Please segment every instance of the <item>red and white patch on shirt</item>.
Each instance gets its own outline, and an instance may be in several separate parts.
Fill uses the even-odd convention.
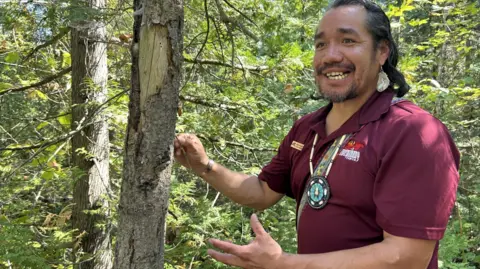
[[[352,161],[358,162],[360,158],[360,150],[366,146],[363,143],[357,142],[353,140],[350,140],[345,146],[339,154],[339,156],[343,156],[346,159]]]

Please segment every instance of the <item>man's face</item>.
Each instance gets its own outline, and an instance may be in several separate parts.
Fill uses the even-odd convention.
[[[354,98],[368,92],[376,87],[380,67],[386,60],[388,56],[388,47],[384,42],[378,49],[374,49],[374,42],[372,37],[366,27],[367,12],[363,7],[357,6],[345,6],[329,10],[322,19],[319,25],[315,38],[315,54],[313,63],[315,70],[315,80],[321,94],[327,99],[333,102],[342,102]]]

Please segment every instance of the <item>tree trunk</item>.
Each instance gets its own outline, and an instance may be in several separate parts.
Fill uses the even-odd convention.
[[[115,269],[152,269],[163,268],[164,256],[165,223],[168,205],[173,146],[177,116],[178,98],[181,79],[183,39],[183,0],[134,0],[135,11],[134,36],[132,46],[132,89],[130,97],[129,118],[125,148],[124,171],[119,208],[119,223],[115,261]]]
[[[92,22],[87,20],[72,24],[71,41],[72,73],[72,130],[76,130],[80,126],[89,125],[72,137],[72,162],[80,171],[74,178],[75,179],[73,198],[72,225],[78,231],[74,235],[74,252],[77,258],[82,254],[82,260],[76,260],[75,268],[88,269],[112,269],[112,254],[109,223],[110,218],[108,195],[110,191],[109,174],[109,145],[108,126],[105,115],[98,112],[98,107],[107,100],[107,48],[106,43],[101,41],[106,40],[106,28],[103,22]],[[105,0],[90,0],[89,5],[94,8],[105,8]]]

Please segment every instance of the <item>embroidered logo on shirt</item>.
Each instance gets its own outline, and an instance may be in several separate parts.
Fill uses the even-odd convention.
[[[359,142],[357,142],[352,140],[350,141],[349,141],[339,154],[339,156],[343,156],[344,157],[348,160],[358,162],[360,158],[360,149],[364,148],[365,145]]]
[[[303,149],[304,145],[305,144],[302,144],[296,141],[293,141],[291,145],[291,147],[297,150],[301,151]]]

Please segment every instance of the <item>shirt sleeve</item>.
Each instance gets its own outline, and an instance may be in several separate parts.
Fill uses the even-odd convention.
[[[440,240],[443,236],[456,198],[456,194],[459,178],[459,153],[446,127],[439,120],[428,114],[423,115],[410,115],[393,124],[394,128],[391,139],[385,142],[379,162],[379,167],[374,188],[374,201],[377,207],[376,218],[377,222],[384,231],[397,236],[430,240]]]
[[[296,123],[289,132],[285,138],[284,138],[279,147],[277,153],[267,165],[263,168],[258,177],[260,180],[265,181],[272,190],[278,193],[281,193],[293,198],[293,193],[291,187],[290,181],[291,171],[291,161],[290,150],[291,144],[294,138],[294,134],[296,129],[297,123]]]

